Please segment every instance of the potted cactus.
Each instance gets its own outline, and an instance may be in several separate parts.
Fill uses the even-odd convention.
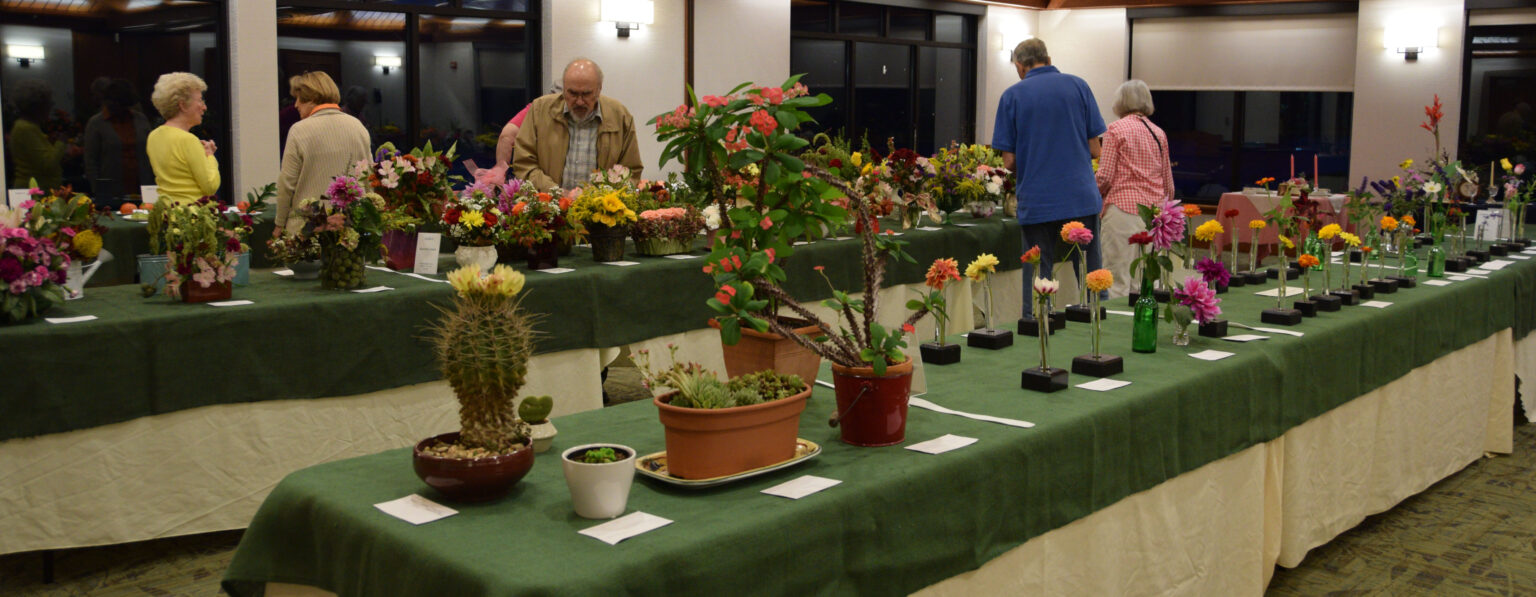
[[[482,277],[480,267],[473,265],[454,270],[448,277],[456,292],[452,308],[443,308],[443,315],[428,331],[443,374],[459,401],[461,430],[419,441],[414,450],[414,467],[418,477],[450,499],[461,501],[486,501],[501,497],[532,468],[534,451],[530,428],[514,407],[516,396],[526,378],[528,360],[532,353],[534,332],[530,317],[521,310],[516,296],[525,284],[523,274],[501,264]],[[549,400],[537,398],[526,412],[547,416]]]
[[[530,426],[530,435],[534,442],[534,453],[542,453],[548,450],[558,432],[548,418],[553,406],[553,398],[549,396],[531,396],[523,399],[518,407],[518,417]]]

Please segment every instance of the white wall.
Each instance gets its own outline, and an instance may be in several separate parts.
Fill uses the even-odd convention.
[[[982,36],[978,45],[976,107],[977,120],[975,142],[991,145],[999,98],[1005,90],[1019,80],[1017,73],[1011,62],[1011,52],[1018,43],[1038,34],[1039,24],[1037,11],[988,5],[979,25]]]
[[[653,116],[673,109],[682,102],[685,93],[683,68],[684,0],[655,0],[654,25],[642,25],[627,38],[619,38],[613,23],[599,22],[600,0],[560,0],[545,3],[545,87],[562,76],[563,67],[573,58],[584,57],[595,61],[604,71],[605,80],[602,93],[623,103],[635,118],[645,178],[660,178],[657,165],[662,145],[655,140],[654,128],[644,125]],[[718,51],[701,45],[698,53]],[[750,29],[753,25],[742,23],[736,29]],[[676,170],[675,163],[666,170]]]
[[[1045,43],[1054,63],[1062,72],[1079,76],[1087,82],[1099,106],[1106,125],[1116,119],[1112,111],[1113,94],[1125,80],[1127,48],[1129,43],[1125,8],[1044,11],[1039,14],[1040,37]]]
[[[1459,129],[1461,70],[1465,4],[1459,0],[1362,0],[1359,7],[1350,173],[1350,186],[1356,186],[1361,177],[1384,178],[1397,173],[1397,164],[1408,157],[1422,162],[1434,154],[1434,138],[1417,125],[1424,120],[1423,107],[1431,103],[1434,95],[1439,93],[1445,116],[1440,122],[1442,146],[1454,160]],[[1417,61],[1409,62],[1398,52],[1381,47],[1384,27],[1400,21],[1427,22],[1439,27],[1439,48],[1419,54]]]
[[[227,161],[233,159],[233,181],[224,180],[222,186],[230,190],[230,196],[239,199],[250,188],[276,181],[280,168],[278,141],[278,96],[276,54],[276,15],[275,0],[242,0],[227,4],[230,27],[232,102],[231,137],[232,151],[220,148],[218,158]]]
[[[0,57],[0,66],[7,93],[18,82],[29,79],[40,80],[48,85],[52,91],[54,108],[74,112],[75,98],[73,60],[73,37],[71,31],[65,29],[34,27],[14,25],[0,25],[0,46],[7,44],[40,45],[44,48],[45,60],[34,61],[26,68],[21,67],[18,61],[7,55]],[[80,90],[86,94],[90,90]]]
[[[761,85],[778,85],[791,75],[790,70],[790,3],[784,0],[707,0],[695,3],[694,87],[699,95],[721,95],[742,82],[751,81]]]

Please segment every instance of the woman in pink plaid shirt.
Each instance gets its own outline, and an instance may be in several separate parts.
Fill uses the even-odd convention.
[[[1114,283],[1108,292],[1109,299],[1128,295],[1133,285],[1128,266],[1136,256],[1136,249],[1128,243],[1129,236],[1146,229],[1137,212],[1137,205],[1159,205],[1172,196],[1174,188],[1165,132],[1147,118],[1155,110],[1146,82],[1133,79],[1122,84],[1117,91],[1113,110],[1120,118],[1108,126],[1103,138],[1101,157],[1095,177],[1100,192],[1104,199],[1100,233],[1104,267],[1113,273]]]

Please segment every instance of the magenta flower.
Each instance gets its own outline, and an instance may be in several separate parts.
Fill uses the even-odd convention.
[[[1162,206],[1160,211],[1153,219],[1150,230],[1153,245],[1156,250],[1167,250],[1175,244],[1184,240],[1185,230],[1185,217],[1178,200],[1170,200]]]
[[[1219,286],[1224,286],[1229,284],[1230,278],[1230,273],[1222,263],[1213,260],[1209,258],[1202,258],[1196,265],[1195,270],[1200,273],[1204,281],[1208,283],[1214,282]]]
[[[1091,242],[1093,238],[1093,233],[1086,227],[1074,228],[1068,230],[1067,237],[1068,242],[1080,245],[1085,245]]]
[[[1209,323],[1222,313],[1219,307],[1220,300],[1213,289],[1206,285],[1205,281],[1200,276],[1189,276],[1185,281],[1182,288],[1176,289],[1176,294],[1180,303],[1189,307],[1197,321],[1202,324]]]

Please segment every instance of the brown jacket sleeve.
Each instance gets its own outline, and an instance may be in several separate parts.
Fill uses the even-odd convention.
[[[547,173],[540,165],[541,159],[540,150],[552,151],[550,139],[546,139],[541,144],[541,138],[554,136],[555,132],[550,129],[558,125],[548,116],[550,103],[558,100],[558,96],[544,96],[535,101],[529,108],[529,112],[517,136],[512,164],[512,170],[515,177],[529,181],[538,189],[547,190],[558,186],[559,182],[552,173]],[[563,164],[564,154],[557,157]]]

